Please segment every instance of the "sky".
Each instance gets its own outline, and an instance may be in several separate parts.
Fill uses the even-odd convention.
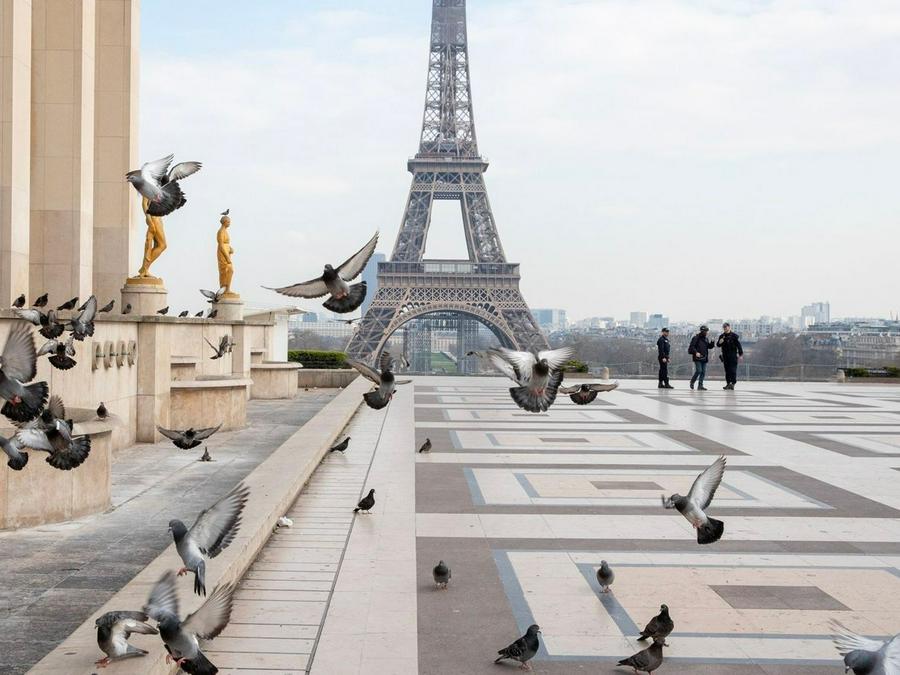
[[[491,163],[485,179],[507,260],[521,264],[523,294],[531,307],[564,307],[571,317],[626,316],[632,311],[661,312],[674,321],[795,315],[811,301],[829,300],[833,316],[885,316],[900,311],[896,262],[900,249],[898,165],[900,142],[900,3],[889,0],[469,0],[468,27],[473,103],[479,150]],[[327,261],[337,265],[380,230],[379,250],[391,254],[410,183],[405,160],[417,151],[424,97],[431,4],[428,0],[348,1],[155,0],[141,3],[140,162],[175,153],[177,160],[202,160],[204,170],[182,182],[188,204],[165,220],[169,248],[152,269],[166,281],[173,310],[203,307],[196,289],[216,286],[215,241],[219,211],[231,208],[235,287],[248,304],[294,304],[315,311],[317,301],[294,301],[262,289],[313,278]],[[443,203],[433,222],[425,257],[452,258],[466,252],[459,211]]]

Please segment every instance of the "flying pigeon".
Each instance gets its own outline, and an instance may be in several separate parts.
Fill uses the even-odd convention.
[[[718,541],[724,533],[724,523],[708,516],[705,511],[711,503],[715,493],[723,477],[726,463],[725,456],[720,456],[717,460],[698,476],[686,497],[682,496],[677,493],[668,498],[662,495],[662,504],[667,509],[677,509],[693,526],[697,531],[697,540],[699,544],[709,544]]]
[[[175,156],[171,154],[156,161],[146,163],[138,170],[131,171],[126,174],[126,178],[143,197],[149,200],[147,214],[153,216],[165,216],[180,208],[186,203],[186,198],[180,188],[178,181],[195,173],[202,168],[202,163],[194,161],[181,162],[169,168]]]
[[[649,621],[637,639],[642,642],[650,638],[662,642],[664,646],[669,646],[664,639],[669,636],[674,629],[674,623],[670,617],[669,612],[669,607],[665,604],[660,605],[660,612]]]
[[[57,307],[57,311],[71,310],[75,308],[78,302],[78,296],[77,296]]]
[[[200,318],[203,316],[204,312],[202,309],[201,311],[196,313],[194,316],[196,318]]]
[[[91,449],[91,439],[87,436],[72,437],[72,423],[66,420],[65,406],[59,396],[53,395],[45,408],[37,418],[21,425],[14,438],[14,443],[19,447],[25,447],[33,450],[49,452],[46,462],[57,469],[68,471],[81,465],[87,458]]]
[[[330,448],[329,452],[333,452],[338,451],[343,453],[349,445],[350,439],[350,435],[344,439],[344,440]]]
[[[46,314],[37,309],[16,309],[15,312],[18,317],[31,323],[36,326],[40,326],[39,333],[44,337],[48,339],[53,339],[59,337],[65,331],[65,324],[56,320],[56,314],[54,310],[49,310]]]
[[[209,462],[213,461],[213,460],[209,452],[207,446],[206,448],[205,446],[203,455],[199,458],[199,461],[205,462]]]
[[[179,312],[178,318],[184,318],[188,316],[189,312],[188,310],[185,310],[180,313]]]
[[[206,595],[205,576],[206,565],[204,555],[212,559],[231,544],[238,532],[241,522],[241,515],[250,493],[249,488],[240,483],[211,507],[200,513],[192,527],[188,530],[182,521],[177,519],[169,520],[169,530],[173,536],[178,553],[184,565],[177,573],[179,577],[190,572],[195,573],[194,592],[199,595]]]
[[[111,662],[148,655],[148,651],[137,648],[127,642],[132,633],[155,635],[159,632],[147,623],[148,615],[142,612],[130,611],[110,611],[95,620],[97,631],[97,643],[100,648],[107,656],[94,664],[99,667],[107,667]]]
[[[556,397],[559,386],[563,379],[562,367],[571,357],[574,350],[571,346],[557,349],[540,351],[536,354],[502,348],[489,350],[488,354],[491,364],[499,371],[520,385],[510,388],[510,395],[519,407],[530,412],[543,412],[549,409]]]
[[[325,308],[337,313],[348,313],[359,308],[366,296],[366,281],[351,286],[347,284],[361,273],[374,252],[378,238],[378,231],[367,244],[336,268],[326,263],[322,276],[311,280],[280,288],[263,287],[291,297],[318,298],[330,293],[330,297],[322,304]]]
[[[26,302],[26,297],[23,293],[13,302],[12,307],[15,308],[23,308]]]
[[[595,400],[599,392],[604,392],[613,390],[618,387],[618,381],[610,383],[596,383],[575,385],[568,387],[563,386],[559,388],[559,393],[570,396],[571,401],[579,405],[587,405]]]
[[[527,662],[535,656],[540,646],[540,640],[538,636],[541,632],[538,625],[532,624],[527,630],[525,634],[507,647],[498,651],[499,656],[494,662],[495,664],[505,659],[515,660],[521,663],[523,668],[527,670],[531,670],[531,666]]]
[[[176,447],[183,449],[191,449],[200,445],[202,441],[208,438],[220,429],[221,423],[217,426],[212,428],[204,428],[198,429],[190,428],[183,431],[167,429],[157,426],[158,431],[165,437],[170,439]]]
[[[602,560],[596,574],[597,580],[601,588],[601,592],[606,593],[610,593],[610,587],[614,581],[615,577],[615,574],[608,564],[606,560]]]
[[[832,636],[833,642],[838,651],[842,655],[845,666],[845,672],[852,670],[855,675],[900,675],[900,633],[889,640],[872,639],[853,633],[837,621],[833,620],[831,625],[837,634]]]
[[[40,412],[47,400],[49,389],[47,383],[43,381],[25,385],[33,379],[37,373],[36,360],[36,353],[33,336],[27,323],[16,322],[9,333],[0,356],[0,396],[5,402],[0,411],[6,417],[17,422],[26,422],[34,419]]]
[[[124,308],[123,308],[121,313],[124,315],[130,314],[132,310],[132,305],[129,303],[127,303]]]
[[[451,577],[451,569],[445,564],[443,560],[440,560],[438,564],[433,569],[433,579],[438,588],[445,589],[447,588]]]
[[[192,675],[215,675],[218,671],[201,650],[199,640],[209,641],[218,636],[228,624],[231,616],[234,584],[217,587],[201,606],[184,620],[180,620],[175,578],[171,571],[166,571],[154,587],[143,610],[147,615],[157,621],[157,628],[168,653],[166,659],[167,663],[173,660],[183,671]]]
[[[355,318],[345,319],[339,319],[339,322],[340,321],[347,324],[351,324],[355,322],[360,320],[362,317],[353,317]]]
[[[389,403],[394,393],[395,385],[406,384],[412,380],[396,380],[392,371],[394,360],[386,350],[380,357],[380,372],[359,361],[347,358],[347,363],[376,385],[378,388],[372,391],[364,393],[363,397],[369,407],[375,409],[382,409]]]
[[[167,306],[157,311],[156,313],[160,315],[165,315],[167,314],[169,310],[169,306]]]
[[[210,360],[215,360],[221,358],[228,352],[229,342],[229,337],[226,333],[220,340],[219,346],[217,347],[211,343],[205,336],[204,339],[214,352],[214,355],[210,357]]]
[[[91,295],[85,304],[84,310],[68,324],[68,329],[71,330],[74,338],[79,341],[83,341],[87,337],[93,335],[95,327],[94,321],[97,311],[97,300],[95,296]]]
[[[418,453],[426,453],[430,451],[432,447],[432,442],[431,444],[430,438],[426,438],[425,442],[421,446],[418,451]]]
[[[225,208],[227,209],[219,214],[222,216],[228,216],[230,212],[230,208]]]
[[[46,306],[48,302],[48,295],[49,294],[45,293],[38,297],[34,302],[32,306],[38,308],[42,308]]]
[[[101,401],[96,411],[97,417],[102,420],[106,419],[108,415],[108,411],[104,403]]]
[[[226,287],[222,286],[217,291],[213,291],[202,289],[200,289],[201,294],[205,297],[209,303],[218,303],[226,291]]]
[[[659,668],[663,661],[663,645],[661,641],[654,640],[653,644],[649,647],[625,659],[619,661],[617,665],[624,665],[632,667],[635,673],[644,672],[651,673]]]
[[[45,354],[50,354],[48,361],[55,367],[60,370],[68,370],[74,367],[77,363],[73,358],[76,353],[74,346],[75,335],[71,335],[67,340],[63,341],[57,338],[52,339],[45,343],[37,353],[38,358]]]
[[[98,310],[99,313],[107,313],[111,312],[114,307],[115,303],[115,298]]]
[[[354,510],[354,514],[363,511],[369,513],[371,509],[375,504],[374,489],[370,489],[370,490],[366,497],[362,498],[358,503],[358,506]]]
[[[218,311],[217,309],[212,309],[208,314],[206,318],[209,319],[214,319],[217,317]]]
[[[28,452],[21,452],[14,438],[8,439],[0,434],[0,448],[8,457],[7,465],[13,470],[18,471],[22,470],[28,462]]]

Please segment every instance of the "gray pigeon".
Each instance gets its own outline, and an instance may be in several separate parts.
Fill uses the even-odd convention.
[[[83,341],[85,338],[94,334],[94,321],[97,311],[97,300],[95,296],[91,295],[85,304],[84,310],[75,318],[69,323],[68,327],[72,332],[73,337],[79,341]]]
[[[42,336],[48,339],[53,339],[62,335],[65,329],[65,324],[56,320],[56,315],[55,310],[49,310],[46,314],[37,309],[16,309],[15,311],[19,318],[28,321],[36,326],[40,326],[39,332]]]
[[[225,208],[227,209],[219,214],[222,216],[228,216],[230,212],[230,208]]]
[[[668,498],[662,495],[662,504],[667,509],[677,509],[692,525],[697,531],[697,540],[699,544],[709,544],[718,541],[724,533],[724,523],[708,516],[705,511],[710,505],[724,474],[726,460],[724,456],[720,456],[714,463],[698,476],[686,497],[682,496],[677,493]]]
[[[489,361],[497,370],[520,385],[509,389],[510,395],[519,407],[530,412],[546,412],[554,402],[563,377],[562,367],[571,357],[574,351],[572,347],[565,347],[557,349],[540,351],[536,354],[502,348],[488,350]]]
[[[353,510],[355,514],[362,511],[369,513],[371,509],[375,504],[374,489],[370,489],[369,493],[362,499],[358,502],[358,506]]]
[[[19,448],[28,448],[49,453],[45,461],[57,469],[66,471],[79,467],[87,458],[91,449],[91,439],[87,436],[73,437],[71,422],[66,421],[65,407],[59,396],[54,395],[39,416],[35,419],[20,425],[12,442]]]
[[[569,387],[559,387],[559,393],[569,396],[571,401],[579,405],[586,405],[594,401],[599,393],[614,390],[619,386],[617,381],[609,383],[586,383]]]
[[[196,313],[194,316],[196,318],[200,318],[203,316],[204,312],[202,309],[201,311]]]
[[[213,460],[209,452],[207,446],[206,448],[205,446],[203,455],[199,458],[199,461],[204,462],[209,462],[213,461]]]
[[[217,317],[218,309],[212,309],[208,314],[206,318],[209,319],[213,319]]]
[[[78,302],[78,296],[75,297],[57,307],[57,311],[64,311],[71,310],[75,308]]]
[[[394,393],[395,385],[406,384],[412,380],[396,380],[392,370],[394,361],[389,352],[385,351],[381,356],[379,365],[380,372],[359,361],[347,358],[347,363],[378,387],[377,389],[363,394],[363,398],[369,407],[375,409],[381,409],[387,406]]]
[[[156,313],[160,315],[167,315],[169,311],[169,306],[165,306],[165,307],[157,311]]]
[[[438,564],[433,569],[433,579],[438,588],[445,589],[447,588],[451,577],[451,570],[441,559]]]
[[[110,611],[95,620],[97,631],[97,642],[99,647],[108,656],[95,662],[97,667],[107,667],[111,662],[148,655],[148,651],[137,648],[127,642],[132,633],[138,633],[152,635],[158,634],[157,630],[146,623],[148,616],[142,612],[130,611]]]
[[[432,445],[430,438],[426,438],[425,442],[421,446],[418,451],[418,453],[426,453],[431,451]]]
[[[48,303],[48,293],[44,293],[44,294],[38,297],[34,302],[32,306],[34,307],[41,308],[45,307]]]
[[[624,665],[632,667],[635,673],[644,672],[651,673],[659,668],[663,661],[663,645],[661,641],[654,640],[653,644],[649,647],[625,659],[619,661],[617,665]]]
[[[325,308],[337,313],[348,313],[360,307],[366,296],[367,287],[365,280],[352,286],[347,283],[360,275],[375,250],[378,238],[377,231],[367,244],[336,268],[326,263],[322,276],[317,278],[280,288],[263,287],[290,297],[317,298],[330,293],[330,297],[322,304]]]
[[[108,411],[104,403],[101,401],[96,411],[98,419],[102,420],[106,419],[108,415]]]
[[[169,168],[175,156],[171,154],[163,158],[146,163],[138,170],[131,171],[126,174],[126,180],[131,183],[138,193],[149,200],[147,211],[148,215],[155,216],[166,216],[186,204],[186,199],[180,188],[178,181],[195,173],[202,168],[202,163],[195,161],[181,162]]]
[[[215,360],[221,358],[228,352],[230,340],[228,335],[224,335],[220,340],[218,347],[212,344],[205,336],[204,339],[210,347],[214,350],[214,355],[210,357],[210,360]]]
[[[166,429],[160,426],[157,426],[158,431],[165,437],[170,439],[176,447],[183,449],[191,449],[200,445],[202,441],[208,438],[220,429],[222,424],[215,426],[217,427],[196,429],[192,428],[183,431]]]
[[[22,293],[12,304],[12,308],[21,308],[25,306],[26,300],[26,296]]]
[[[601,587],[601,592],[606,593],[610,591],[610,587],[615,578],[615,574],[608,564],[606,560],[602,560],[599,568],[596,574],[597,580]]]
[[[77,363],[74,359],[76,352],[74,346],[75,335],[71,335],[65,342],[57,338],[47,341],[36,354],[39,357],[45,354],[50,354],[48,360],[54,367],[60,370],[68,370],[74,367]]]
[[[132,310],[132,305],[129,303],[127,303],[124,308],[123,308],[121,313],[124,315],[130,314]]]
[[[888,640],[871,639],[854,633],[838,622],[833,619],[832,627],[837,634],[833,635],[832,639],[838,651],[843,657],[846,673],[852,670],[855,675],[900,675],[900,633]]]
[[[189,312],[188,310],[185,310],[180,313],[179,312],[178,318],[184,318],[188,316]]]
[[[174,575],[168,570],[154,586],[143,611],[157,622],[159,633],[168,653],[166,662],[174,661],[183,671],[192,675],[215,675],[218,671],[201,650],[199,640],[210,641],[219,635],[228,624],[232,612],[234,584],[217,587],[198,609],[181,622]]]
[[[9,332],[0,357],[0,399],[5,401],[0,411],[6,417],[17,422],[27,422],[37,417],[47,400],[49,388],[45,381],[28,384],[37,374],[36,353],[33,336],[27,323],[16,322]]]
[[[115,299],[108,301],[108,303],[98,310],[99,313],[107,313],[111,312],[115,305]]]
[[[19,447],[16,443],[14,438],[7,439],[6,437],[0,435],[0,448],[8,457],[7,465],[13,470],[18,471],[22,470],[28,462],[28,452],[21,452]]]
[[[660,605],[660,612],[649,621],[637,639],[643,641],[650,638],[661,641],[664,646],[669,646],[664,639],[669,636],[674,629],[674,623],[669,614],[669,607],[665,604]]]
[[[200,289],[201,294],[206,297],[208,302],[217,304],[226,291],[226,287],[222,286],[216,291],[212,291],[208,290]]]
[[[534,624],[529,627],[524,635],[505,648],[498,651],[499,657],[493,662],[496,664],[503,660],[508,659],[517,661],[521,663],[524,669],[531,670],[531,666],[527,662],[535,656],[540,647],[540,640],[538,636],[541,632],[538,625]]]
[[[330,448],[329,452],[333,452],[337,451],[342,453],[348,448],[351,437],[349,436],[344,439],[344,440]]]
[[[169,529],[172,533],[176,548],[184,564],[178,572],[178,577],[191,572],[195,574],[194,590],[199,595],[206,595],[204,554],[213,559],[234,540],[241,523],[241,515],[249,496],[249,488],[240,483],[211,507],[201,513],[189,531],[181,520],[174,519],[169,522]]]

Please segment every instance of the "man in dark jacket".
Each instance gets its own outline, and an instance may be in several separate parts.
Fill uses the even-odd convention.
[[[737,378],[737,369],[739,361],[743,355],[743,351],[738,334],[732,331],[730,324],[726,322],[723,325],[723,331],[718,337],[715,345],[721,349],[721,358],[724,364],[726,384],[724,390],[733,390],[735,386]]]
[[[658,388],[672,389],[673,387],[669,384],[668,367],[670,359],[670,345],[668,337],[669,333],[669,328],[662,328],[660,336],[657,341],[659,369],[658,379],[659,381]]]
[[[704,386],[704,382],[709,356],[709,350],[714,347],[714,343],[708,339],[709,328],[705,325],[701,325],[699,332],[692,339],[689,346],[688,351],[692,356],[695,370],[690,382],[690,388],[693,389],[696,382],[698,384],[698,390],[707,390]]]

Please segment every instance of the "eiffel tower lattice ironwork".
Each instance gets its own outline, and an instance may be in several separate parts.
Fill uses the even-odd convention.
[[[482,177],[489,164],[478,153],[472,108],[467,41],[465,0],[433,0],[429,62],[423,121],[419,151],[407,164],[413,180],[391,259],[378,265],[378,290],[346,351],[354,358],[371,361],[378,357],[390,335],[411,319],[434,312],[453,312],[486,324],[504,346],[522,350],[545,349],[548,345],[519,289],[519,264],[506,261]],[[423,260],[434,199],[459,201],[469,260]]]

